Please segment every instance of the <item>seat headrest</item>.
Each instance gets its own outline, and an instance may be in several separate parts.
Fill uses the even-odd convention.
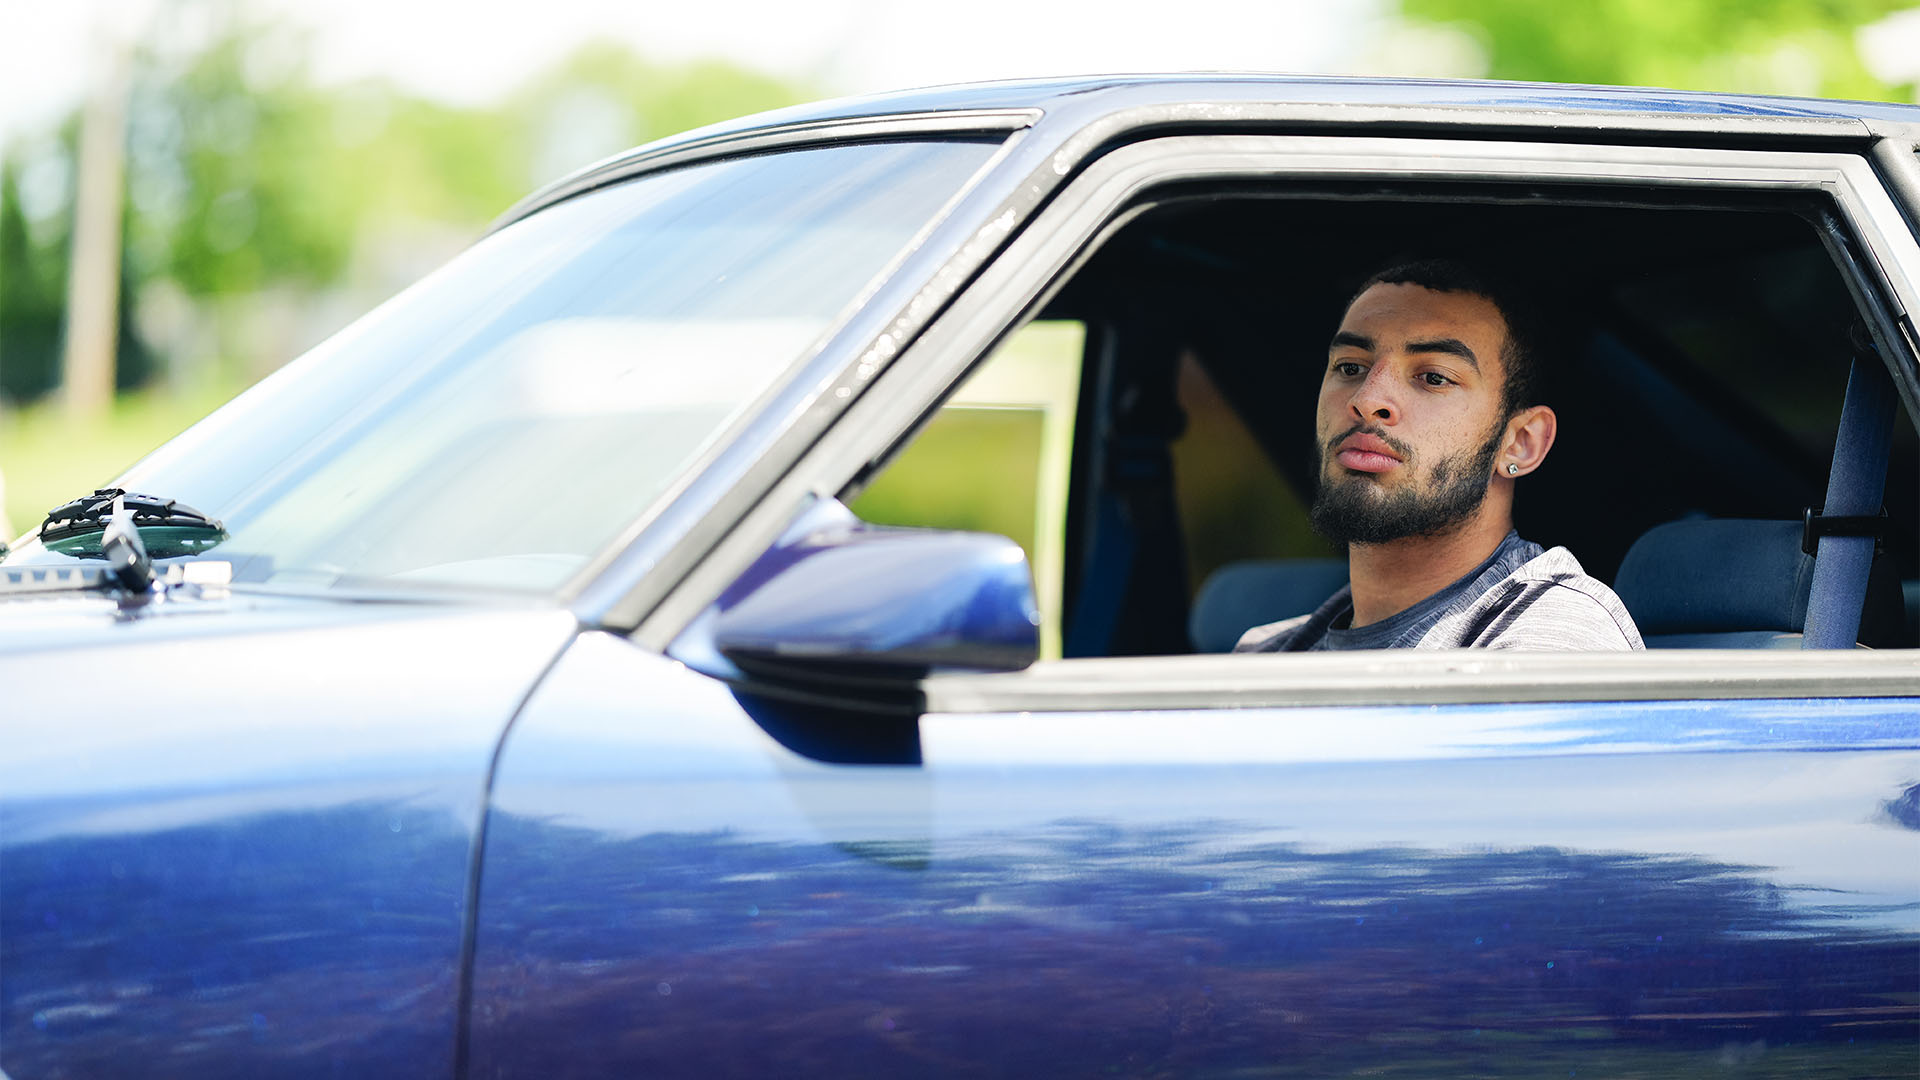
[[[1643,635],[1772,631],[1798,633],[1804,628],[1814,561],[1801,551],[1799,522],[1734,519],[1698,519],[1665,523],[1646,532],[1628,549],[1613,586]]]
[[[1695,519],[1667,523],[1648,530],[1628,549],[1613,586],[1644,636],[1765,632],[1797,634],[1804,630],[1815,560],[1801,550],[1801,522],[1734,519]],[[1898,582],[1878,560],[1867,586],[1859,640],[1870,645],[1897,644],[1903,605]]]
[[[1229,652],[1244,632],[1252,627],[1311,612],[1348,582],[1347,560],[1315,558],[1282,560],[1247,560],[1224,565],[1210,575],[1194,600],[1189,618],[1189,635],[1196,651],[1206,653]]]

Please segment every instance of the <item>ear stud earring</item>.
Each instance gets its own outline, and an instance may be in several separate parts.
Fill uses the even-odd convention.
[[[1509,475],[1517,475],[1519,471],[1519,467],[1517,463],[1513,463],[1509,462],[1506,467],[1506,470]]]

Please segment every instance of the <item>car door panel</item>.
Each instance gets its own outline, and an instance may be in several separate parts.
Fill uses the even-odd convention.
[[[490,811],[473,977],[470,1063],[474,1076],[744,1073],[1095,1075],[1246,1070],[1310,1074],[1415,1064],[1452,1075],[1518,1053],[1540,1068],[1690,1074],[1725,1060],[1856,1073],[1910,1069],[1920,968],[1919,722],[1907,700],[1599,703],[942,714],[921,721],[922,765],[826,765],[791,752],[754,722],[753,700],[615,637],[582,637],[527,705],[502,751]]]

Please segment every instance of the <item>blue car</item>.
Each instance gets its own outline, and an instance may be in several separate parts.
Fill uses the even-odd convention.
[[[956,87],[788,109],[642,146],[529,197],[454,261],[93,492],[78,492],[0,558],[0,1070],[6,1077],[1245,1076],[1913,1076],[1920,1067],[1920,492],[1914,417],[1920,414],[1920,107],[1585,87],[1221,76],[1112,78]],[[1552,299],[1557,452],[1518,496],[1520,533],[1569,548],[1628,605],[1649,649],[1609,654],[1490,651],[1226,655],[1246,628],[1311,610],[1346,581],[1342,555],[1310,532],[1314,396],[1338,312],[1366,273],[1403,254],[1442,251],[1524,272]]]

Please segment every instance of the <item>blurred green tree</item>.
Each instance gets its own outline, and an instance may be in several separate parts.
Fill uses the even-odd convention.
[[[135,260],[143,277],[168,277],[193,297],[254,292],[272,281],[319,285],[335,278],[346,263],[354,236],[341,226],[356,217],[357,186],[331,155],[333,100],[308,82],[300,48],[287,42],[284,29],[237,22],[199,51],[180,58],[151,51],[143,57],[129,120],[131,217],[137,223]]]
[[[1860,28],[1892,12],[1914,6],[1913,0],[1595,0],[1575,5],[1541,3],[1537,0],[1402,0],[1403,14],[1416,20],[1467,27],[1487,50],[1489,76],[1520,80],[1654,86],[1693,90],[1801,94],[1870,99],[1911,96],[1881,82],[1864,65],[1854,37]]]
[[[581,47],[559,64],[529,81],[505,102],[505,129],[522,133],[531,152],[523,185],[540,184],[612,153],[662,137],[728,119],[792,104],[818,95],[804,88],[724,62],[708,61],[669,65],[652,62],[613,42],[593,42]]]
[[[59,353],[64,306],[60,286],[66,265],[64,255],[41,243],[30,226],[21,199],[18,167],[11,155],[0,163],[0,398],[22,400],[40,397],[52,390],[59,380]],[[64,241],[65,228],[58,235]]]
[[[169,393],[135,397],[83,433],[42,415],[37,403],[58,389],[71,229],[76,114],[0,148],[0,451],[14,524],[30,524],[49,505],[120,468],[233,392],[455,252],[533,186],[638,142],[815,96],[813,91],[723,63],[658,64],[615,45],[592,43],[483,108],[424,100],[382,80],[327,86],[310,74],[310,36],[246,0],[163,0],[137,33],[126,112],[127,161],[116,384],[124,390],[170,370]]]
[[[12,154],[0,162],[0,401],[28,402],[51,394],[60,384],[67,275],[72,223],[71,202],[56,207],[40,221],[29,223],[20,188],[20,170]],[[122,331],[116,338],[116,387],[125,389],[141,385],[151,374],[155,356],[130,323],[134,274],[123,259],[117,305]],[[70,176],[77,125],[71,121],[38,152],[58,158]],[[128,225],[123,219],[123,247]]]
[[[422,100],[377,79],[345,87],[317,85],[308,71],[309,39],[300,28],[270,20],[248,5],[204,0],[172,0],[155,22],[200,27],[192,36],[157,34],[137,48],[127,114],[128,165],[119,386],[140,384],[153,366],[133,314],[155,291],[175,299],[172,328],[194,330],[157,342],[173,361],[209,366],[215,382],[238,384],[287,357],[238,357],[261,343],[234,328],[257,313],[263,293],[316,297],[344,287],[368,303],[445,257],[533,186],[636,143],[745,113],[791,104],[807,95],[804,89],[721,62],[658,65],[612,43],[589,44],[488,107],[462,107]],[[71,175],[74,119],[68,118],[60,135],[8,148],[0,198],[0,397],[20,404],[55,390],[72,199],[30,221],[20,198],[19,172],[40,158],[64,154]],[[411,261],[378,254],[422,235],[433,238]]]

